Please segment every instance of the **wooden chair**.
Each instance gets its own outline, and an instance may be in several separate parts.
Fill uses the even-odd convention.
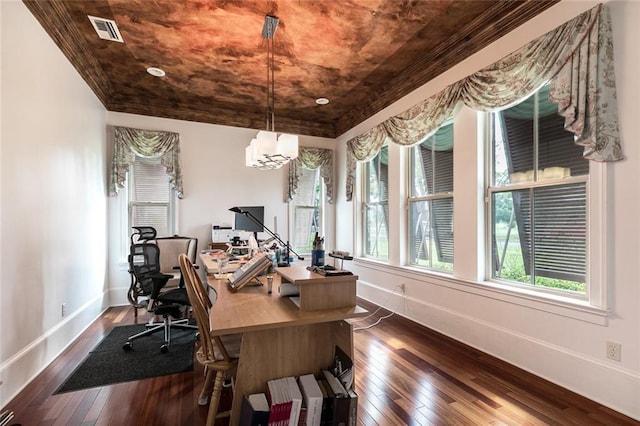
[[[182,254],[178,258],[185,285],[198,326],[199,336],[199,348],[196,353],[196,359],[205,367],[205,382],[198,400],[199,405],[210,404],[206,422],[207,426],[213,426],[216,418],[229,417],[230,411],[218,413],[221,392],[224,380],[229,376],[234,374],[237,366],[237,355],[239,351],[241,335],[225,336],[211,336],[210,328],[209,312],[213,304],[193,264],[186,255]]]

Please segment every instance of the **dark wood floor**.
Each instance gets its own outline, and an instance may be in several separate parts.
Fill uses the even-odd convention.
[[[355,331],[356,389],[359,395],[358,425],[484,425],[488,424],[527,425],[553,424],[558,425],[640,425],[636,421],[467,346],[461,344],[400,317],[391,316],[372,328]],[[61,394],[52,396],[53,392],[113,326],[135,323],[131,308],[119,307],[110,309],[6,407],[16,413],[13,423],[25,426],[46,425],[203,425],[206,417],[206,407],[199,407],[196,401],[203,379],[200,365],[191,372]],[[389,312],[383,310],[367,320],[355,323],[354,327],[365,327]],[[373,311],[374,307],[361,301],[362,305]]]

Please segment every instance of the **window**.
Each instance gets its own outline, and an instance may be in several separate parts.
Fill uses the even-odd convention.
[[[311,253],[312,247],[312,243],[316,233],[323,236],[322,215],[323,211],[322,204],[323,197],[322,190],[322,180],[320,176],[320,169],[308,169],[304,167],[300,167],[301,172],[299,178],[298,187],[295,194],[292,199],[294,228],[292,245],[297,253]]]
[[[170,187],[169,180],[165,167],[161,165],[159,159],[147,159],[136,156],[135,160],[129,171],[129,228],[136,226],[151,226],[155,228],[159,236],[167,236],[174,234],[173,219],[174,200],[173,191]]]
[[[558,106],[548,100],[548,85],[521,103],[492,115],[491,178],[489,189],[491,274],[494,279],[505,280],[545,291],[560,291],[564,294],[587,295],[587,211],[588,201],[587,186],[589,163],[582,156],[582,148],[574,143],[574,134],[563,129],[564,119],[557,114]]]
[[[409,253],[409,264],[436,270],[453,271],[453,123],[448,123],[443,126],[432,136],[425,141],[410,148],[409,183],[409,227],[408,231]]]
[[[364,204],[363,208],[364,220],[363,219],[364,227],[363,231],[364,243],[364,255],[370,257],[382,259],[388,259],[388,146],[383,146],[378,154],[371,160],[364,164]]]

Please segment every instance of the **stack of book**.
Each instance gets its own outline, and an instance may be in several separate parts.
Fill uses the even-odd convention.
[[[326,370],[322,370],[319,379],[312,374],[300,376],[297,380],[293,377],[287,377],[268,381],[265,393],[250,395],[243,400],[240,422],[241,426],[355,426],[357,422],[357,410],[358,396],[352,387],[353,383],[353,364],[350,358],[336,346],[333,364]]]
[[[340,380],[327,370],[322,370],[323,377],[317,380],[323,394],[323,406],[320,425],[343,426],[355,426],[357,422],[357,405],[358,397],[353,389],[346,390]]]
[[[269,426],[297,426],[299,419],[302,406],[302,394],[294,377],[287,377],[267,381],[266,399],[269,401],[270,411],[268,423]]]

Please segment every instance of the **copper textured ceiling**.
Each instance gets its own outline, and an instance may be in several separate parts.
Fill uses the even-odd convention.
[[[275,54],[275,125],[277,131],[328,137],[336,137],[544,10],[558,1],[434,0],[394,1],[372,0],[274,0],[270,1],[176,0],[152,0],[42,1],[24,0],[26,5],[89,85],[108,110],[257,129],[265,129],[266,97],[266,50],[261,33],[266,13],[278,16],[280,23],[274,38]],[[124,43],[99,39],[87,15],[116,21]],[[145,72],[148,67],[159,67],[167,73],[164,77],[155,77]],[[329,98],[328,105],[317,105],[314,100],[320,97]]]

